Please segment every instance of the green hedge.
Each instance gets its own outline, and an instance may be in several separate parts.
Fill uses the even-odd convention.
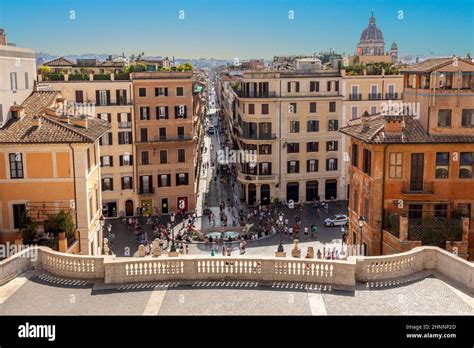
[[[109,74],[94,74],[94,80],[111,80],[111,75]]]
[[[89,80],[89,76],[86,74],[73,74],[69,75],[69,80]]]

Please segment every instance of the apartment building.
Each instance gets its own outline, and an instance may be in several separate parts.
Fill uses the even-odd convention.
[[[232,110],[231,114],[225,116],[234,131],[236,145],[242,150],[257,152],[257,164],[241,163],[237,165],[238,179],[241,185],[242,199],[251,206],[256,203],[269,204],[273,198],[288,202],[306,202],[319,198],[323,200],[340,199],[345,198],[344,185],[340,180],[343,165],[341,161],[341,136],[338,129],[341,118],[343,102],[341,74],[336,70],[264,71],[245,71],[238,85],[230,81],[225,84],[231,105],[223,108],[228,112]],[[235,100],[230,94],[235,93]]]
[[[65,81],[50,81],[41,84],[43,89],[46,85],[53,90],[60,91],[62,95],[71,105],[79,108],[83,106],[93,109],[94,116],[108,122],[110,126],[109,131],[100,138],[99,142],[101,150],[100,162],[101,170],[102,210],[103,217],[117,217],[121,212],[126,216],[136,215],[139,202],[137,191],[137,182],[134,168],[135,150],[133,145],[134,113],[133,101],[134,97],[131,80],[115,80],[115,73],[110,73],[110,80],[97,80],[95,74],[88,75],[86,80],[77,80],[71,79],[71,75],[65,74]]]
[[[194,82],[192,72],[141,72],[132,74],[132,81],[135,99],[135,133],[136,173],[138,180],[138,190],[140,207],[145,214],[167,214],[194,210],[196,205],[196,167],[195,158],[197,154],[195,134],[197,134],[196,123],[194,91]]]
[[[390,74],[382,69],[381,74],[373,74],[365,65],[365,69],[359,73],[350,69],[341,69],[342,80],[342,88],[344,97],[342,114],[343,126],[350,120],[358,118],[366,113],[370,115],[380,113],[392,106],[394,104],[399,104],[402,102],[403,78],[402,74]],[[341,140],[341,147],[346,159],[350,151],[349,148],[349,138],[344,136]],[[348,184],[348,171],[349,167],[346,160],[345,172],[343,171],[341,180]],[[347,187],[348,195],[351,188]]]
[[[101,213],[100,170],[99,165],[100,150],[99,139],[109,128],[108,123],[100,119],[66,113],[64,99],[58,91],[34,91],[22,104],[11,107],[12,118],[0,131],[0,210],[1,242],[12,241],[21,227],[24,215],[28,214],[32,220],[38,222],[38,232],[41,232],[41,223],[48,219],[48,215],[56,213],[62,210],[72,215],[81,252],[85,254],[99,254],[102,246],[102,232],[99,220]]]
[[[0,29],[0,81],[2,81],[2,85],[0,89],[0,128],[12,117],[10,108],[14,105],[21,105],[24,100],[32,93],[36,76],[36,63],[34,50],[26,48],[22,48],[8,45],[6,35],[3,29]]]
[[[366,115],[352,120],[339,130],[350,137],[350,187],[351,193],[349,203],[350,222],[349,229],[349,244],[363,245],[366,254],[372,255],[385,254],[409,250],[416,246],[429,244],[439,246],[466,258],[473,255],[474,247],[473,225],[474,191],[474,101],[472,95],[474,88],[474,63],[455,57],[440,59],[430,59],[403,71],[403,103],[415,104],[413,108],[385,114]],[[410,110],[418,110],[414,115],[410,114]]]

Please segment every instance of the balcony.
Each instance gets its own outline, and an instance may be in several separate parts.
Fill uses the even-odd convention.
[[[131,122],[119,122],[118,124],[118,128],[121,129],[131,128]]]
[[[385,95],[385,99],[388,100],[394,100],[399,99],[399,93],[386,93]]]
[[[276,139],[276,135],[275,133],[269,134],[271,133],[265,134],[261,134],[247,133],[243,132],[240,137],[240,138],[248,140],[271,140]]]
[[[404,194],[408,195],[425,194],[433,194],[434,192],[434,186],[433,182],[422,182],[406,181],[408,182],[403,182],[402,185],[401,192]]]
[[[273,98],[278,97],[277,92],[273,91],[272,92],[260,93],[255,92],[251,93],[250,92],[244,93],[242,91],[238,90],[236,91],[234,90],[236,93],[238,97],[245,98]]]
[[[362,100],[362,94],[349,94],[349,100]]]
[[[277,176],[275,175],[259,175],[247,174],[240,172],[238,174],[238,180],[242,182],[253,183],[267,183],[276,182],[277,180]]]
[[[368,94],[368,99],[371,100],[379,100],[383,99],[381,97],[381,93],[372,93]]]
[[[139,194],[142,195],[151,195],[155,193],[155,189],[152,187],[140,187],[139,190]]]
[[[137,143],[148,143],[163,142],[184,141],[188,141],[193,140],[193,136],[191,135],[171,135],[167,136],[150,136],[145,140],[137,141]]]

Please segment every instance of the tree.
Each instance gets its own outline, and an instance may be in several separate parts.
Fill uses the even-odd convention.
[[[176,68],[176,70],[179,71],[192,71],[192,63],[190,62],[185,62],[187,63],[179,64]]]
[[[48,66],[44,66],[44,65],[39,68],[39,70],[41,75],[46,77],[46,76],[50,75],[53,71],[53,69]]]

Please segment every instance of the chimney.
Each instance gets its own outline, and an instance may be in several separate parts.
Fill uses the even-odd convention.
[[[37,116],[35,116],[32,120],[32,126],[35,127],[40,127],[42,123],[42,118]]]
[[[70,123],[76,126],[87,129],[88,127],[88,120],[87,116],[81,116],[78,118],[70,118]]]
[[[16,101],[13,106],[10,108],[12,115],[13,118],[16,119],[20,120],[25,114],[25,108],[21,105],[16,104]]]
[[[4,29],[0,28],[0,45],[7,45],[7,39],[6,34]]]
[[[404,120],[403,116],[385,116],[384,119],[385,120],[384,125],[384,133],[387,134],[399,135],[402,134],[402,131],[404,127]]]

